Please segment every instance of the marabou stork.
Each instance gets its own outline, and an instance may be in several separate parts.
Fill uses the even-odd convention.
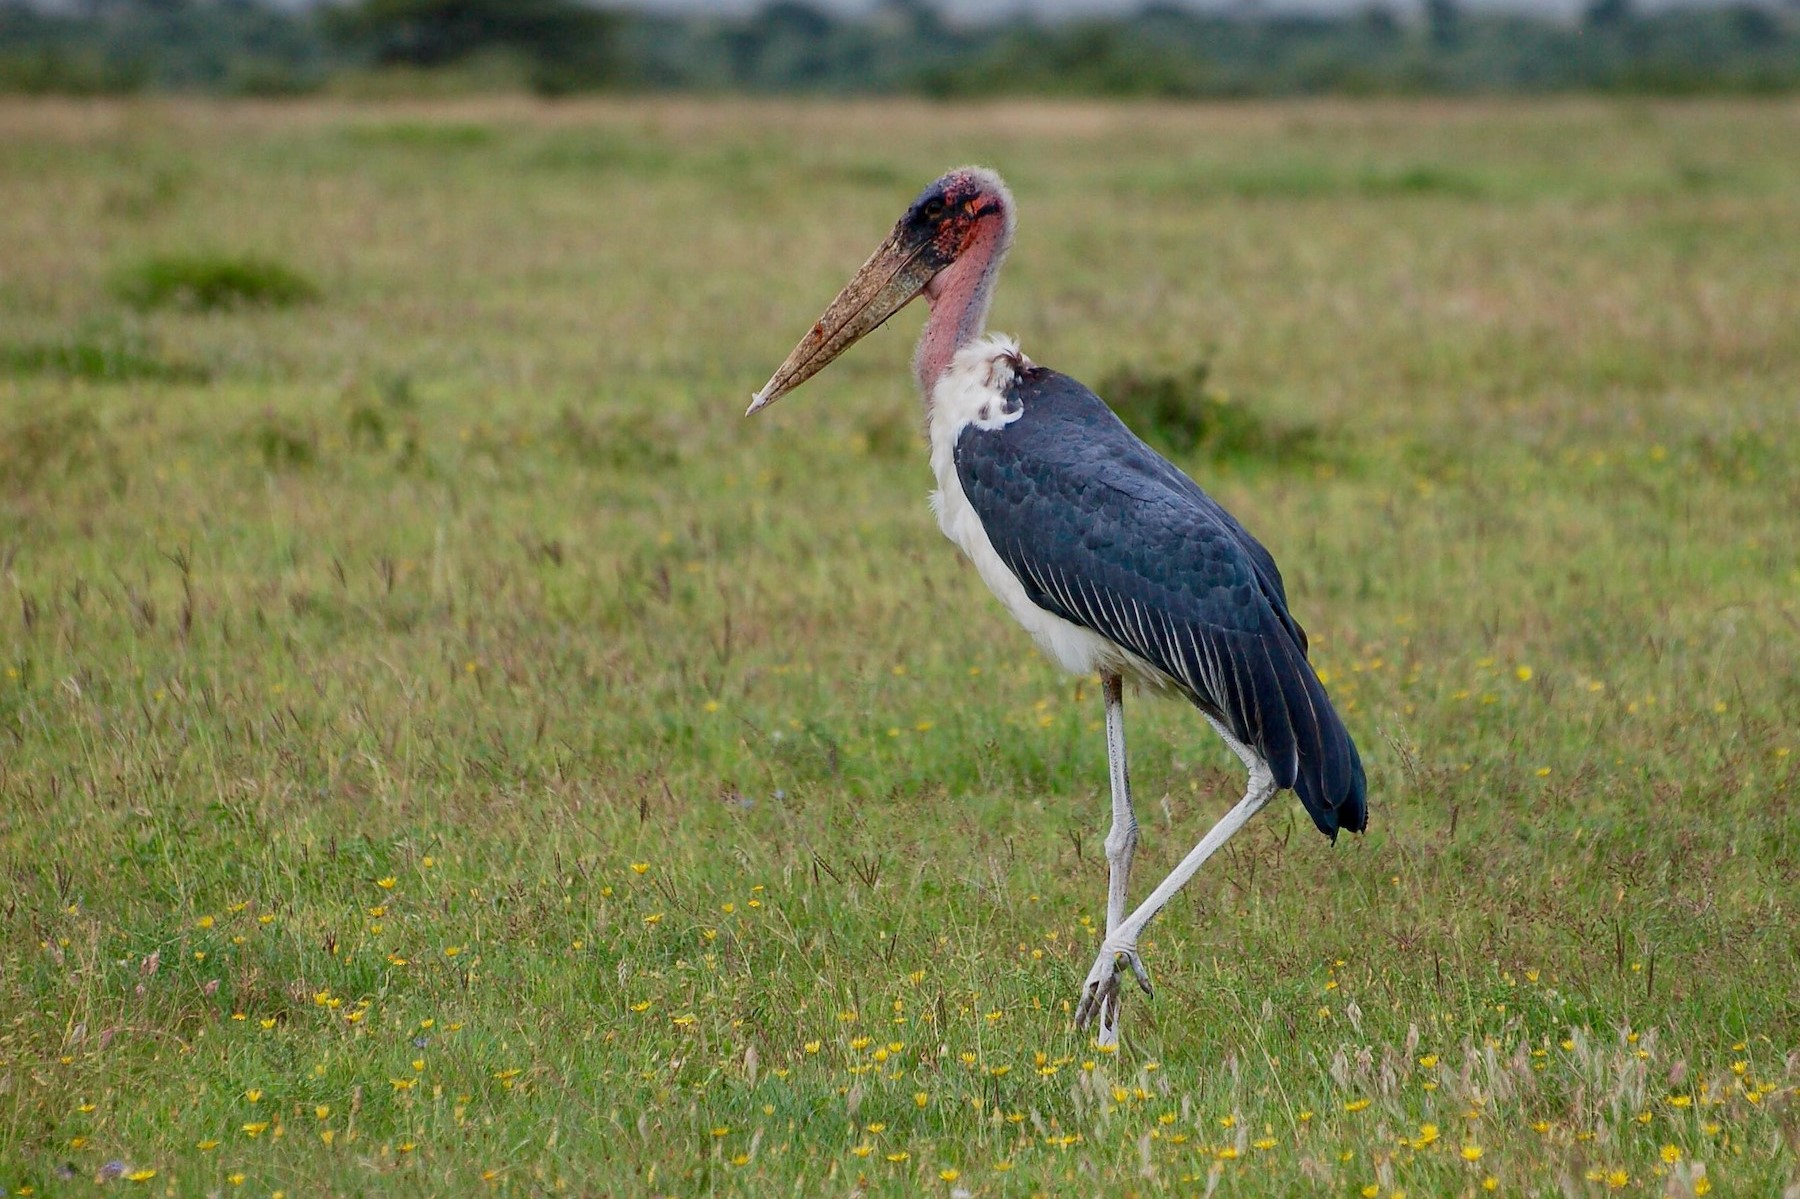
[[[937,490],[930,499],[941,529],[971,559],[984,582],[1052,660],[1075,674],[1098,674],[1102,682],[1112,801],[1106,933],[1075,1010],[1082,1029],[1099,1017],[1098,1043],[1117,1044],[1121,971],[1128,966],[1147,995],[1152,989],[1136,945],[1144,928],[1213,853],[1279,791],[1292,788],[1323,835],[1365,829],[1367,787],[1359,754],[1307,658],[1307,635],[1288,609],[1282,578],[1269,552],[1193,481],[1131,433],[1099,397],[1077,381],[1032,363],[1010,337],[983,334],[992,291],[1015,228],[1014,199],[997,173],[981,167],[952,170],[928,186],[752,401],[747,416],[788,393],[921,294],[931,308],[913,365],[924,400]],[[1125,678],[1155,691],[1178,693],[1196,705],[1249,772],[1245,795],[1136,909],[1127,914],[1128,881],[1138,832],[1130,796],[1122,713]]]

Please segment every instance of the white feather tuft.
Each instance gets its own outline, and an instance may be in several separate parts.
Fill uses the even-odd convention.
[[[931,507],[944,534],[961,548],[990,590],[1053,662],[1076,675],[1112,670],[1156,689],[1167,688],[1169,680],[1148,663],[1094,632],[1044,610],[1029,600],[1023,585],[998,555],[961,485],[955,466],[955,444],[969,424],[990,432],[1002,429],[1024,413],[1009,396],[1018,374],[1032,366],[1014,338],[990,333],[960,350],[933,388],[930,410],[931,463],[939,488],[931,495]]]

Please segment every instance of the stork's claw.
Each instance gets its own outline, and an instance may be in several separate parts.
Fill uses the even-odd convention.
[[[1117,1016],[1121,973],[1127,966],[1146,995],[1153,997],[1154,993],[1148,973],[1134,944],[1107,940],[1102,946],[1095,962],[1083,985],[1081,997],[1075,1013],[1077,1028],[1086,1029],[1097,1016],[1103,1016],[1103,1032],[1112,1028]]]
[[[1154,991],[1146,968],[1142,962],[1140,956],[1133,950],[1127,955],[1122,955],[1131,968],[1140,987],[1147,997],[1154,998]]]

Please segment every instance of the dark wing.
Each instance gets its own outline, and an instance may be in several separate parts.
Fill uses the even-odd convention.
[[[1038,606],[1124,646],[1162,671],[1200,707],[1266,760],[1278,786],[1295,790],[1321,832],[1361,831],[1366,823],[1366,781],[1356,748],[1307,660],[1305,632],[1289,613],[1279,572],[1269,553],[1194,482],[1137,438],[1092,391],[1063,375],[1033,366],[1013,384],[1023,412],[1015,421],[995,430],[965,427],[954,451],[958,476],[996,551]]]

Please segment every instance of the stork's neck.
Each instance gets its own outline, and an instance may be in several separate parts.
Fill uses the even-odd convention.
[[[999,218],[980,221],[970,242],[955,261],[932,279],[923,291],[931,310],[914,358],[915,373],[928,407],[935,384],[949,366],[957,351],[982,335],[999,269],[1011,242],[1012,216],[1008,211]]]

